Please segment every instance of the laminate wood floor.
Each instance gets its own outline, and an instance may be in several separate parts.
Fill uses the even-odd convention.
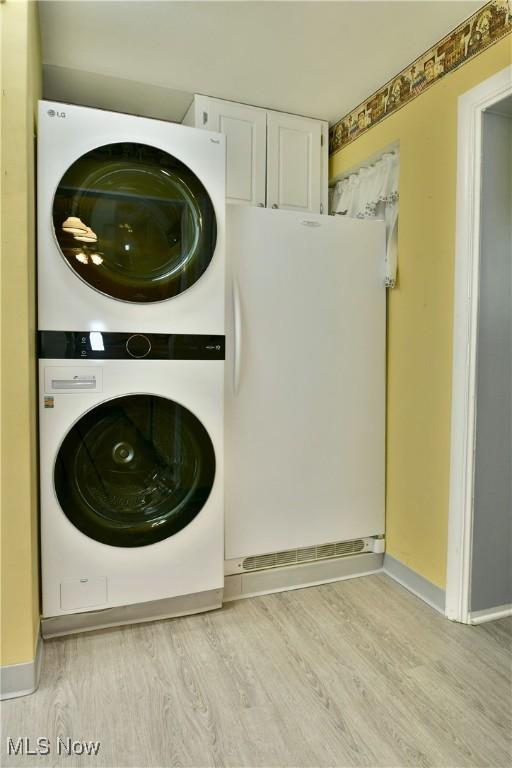
[[[511,678],[512,618],[470,628],[449,622],[383,574],[226,604],[222,610],[202,615],[131,626],[47,641],[40,688],[34,695],[5,702],[2,709],[3,730],[0,756],[2,766],[201,766],[365,766],[478,767],[507,768],[512,765]],[[7,739],[21,736],[50,738],[51,754],[46,757],[7,756]],[[98,755],[80,757],[55,754],[57,737],[101,741]]]

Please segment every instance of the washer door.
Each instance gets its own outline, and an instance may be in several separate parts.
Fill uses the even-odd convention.
[[[115,299],[136,303],[162,301],[178,295],[194,284],[206,270],[213,256],[216,243],[216,218],[210,197],[198,177],[182,162],[162,150],[143,144],[123,142],[99,147],[80,157],[66,172],[58,185],[53,204],[53,223],[55,236],[62,255],[77,275],[94,289]]]
[[[105,402],[85,414],[72,428],[64,439],[57,456],[54,478],[56,493],[62,509],[70,521],[87,536],[100,542],[118,547],[137,547],[152,544],[173,535],[187,526],[198,514],[208,499],[215,478],[215,455],[211,439],[201,422],[186,408],[168,399],[150,395],[128,395]]]

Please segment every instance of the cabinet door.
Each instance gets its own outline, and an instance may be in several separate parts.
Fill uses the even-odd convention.
[[[204,111],[207,115],[206,123],[203,127],[226,134],[226,202],[265,206],[266,149],[266,110],[215,99],[205,99]]]
[[[321,121],[270,111],[267,114],[267,207],[274,207],[306,212],[320,213],[321,193]]]

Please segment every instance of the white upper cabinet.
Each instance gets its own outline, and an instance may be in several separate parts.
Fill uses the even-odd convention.
[[[288,209],[303,212],[320,212],[321,198],[321,148],[322,134],[320,121],[273,111],[268,111],[267,116],[267,207]]]
[[[192,105],[184,120],[186,124],[226,134],[226,198],[227,202],[265,206],[266,169],[266,127],[267,119],[265,110],[236,103],[202,96],[196,96]]]
[[[306,212],[327,212],[328,173],[328,126],[327,122],[254,107],[204,96],[196,95],[183,121],[186,125],[221,132],[226,135],[227,155],[226,162],[227,202],[287,209]]]

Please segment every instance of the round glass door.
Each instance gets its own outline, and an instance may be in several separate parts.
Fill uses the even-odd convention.
[[[215,455],[211,439],[200,421],[184,407],[165,398],[149,395],[128,395],[105,402],[85,414],[71,429],[63,441],[56,460],[54,478],[56,492],[61,508],[72,523],[87,536],[100,542],[118,547],[138,547],[158,542],[185,528],[200,511],[208,499],[215,477]]]
[[[186,165],[166,152],[144,144],[122,142],[99,147],[80,157],[66,172],[58,185],[53,204],[53,223],[55,236],[63,257],[79,277],[96,290],[115,299],[136,303],[162,301],[178,295],[196,282],[207,268],[213,256],[216,243],[216,221],[212,202],[202,183]]]

